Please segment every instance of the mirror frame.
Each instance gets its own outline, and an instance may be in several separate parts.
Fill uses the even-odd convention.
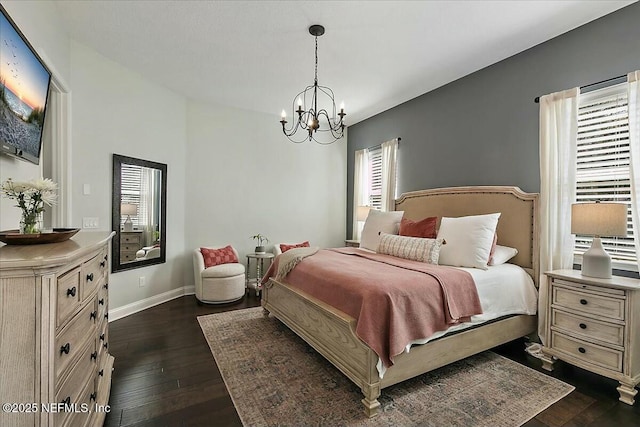
[[[166,209],[167,169],[166,164],[120,155],[113,153],[113,175],[112,198],[112,230],[115,231],[115,235],[111,242],[112,248],[112,254],[111,258],[112,264],[112,272],[127,270],[166,262],[166,226],[167,222]],[[160,257],[144,260],[121,263],[120,258],[120,221],[121,217],[120,213],[121,207],[121,168],[122,164],[130,164],[160,170],[162,175],[161,180],[160,215],[161,220],[160,229],[161,236],[160,243]]]

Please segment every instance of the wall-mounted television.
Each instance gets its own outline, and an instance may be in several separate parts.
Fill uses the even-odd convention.
[[[0,152],[37,164],[40,158],[44,123],[51,78],[51,73],[25,37],[3,7],[0,5],[1,14],[0,21]]]

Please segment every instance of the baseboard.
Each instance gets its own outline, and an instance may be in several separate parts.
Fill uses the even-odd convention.
[[[141,311],[169,301],[186,295],[195,294],[195,286],[186,286],[177,288],[151,297],[109,310],[109,322],[111,322],[123,318]]]

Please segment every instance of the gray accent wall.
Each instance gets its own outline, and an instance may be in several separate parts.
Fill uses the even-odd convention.
[[[347,190],[347,236],[351,239],[352,221],[354,151],[398,137],[402,138],[398,152],[398,193],[429,188],[470,185],[516,185],[528,192],[538,192],[540,187],[538,142],[539,104],[534,103],[535,97],[620,76],[640,68],[640,3],[635,3],[622,9],[404,103],[354,125],[348,127]]]

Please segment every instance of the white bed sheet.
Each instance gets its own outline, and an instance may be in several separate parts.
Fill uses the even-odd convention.
[[[498,266],[491,266],[486,270],[471,268],[454,267],[470,273],[475,281],[483,313],[471,317],[471,321],[453,326],[445,331],[440,331],[429,337],[413,341],[406,346],[405,351],[409,352],[412,345],[423,344],[452,332],[463,330],[506,315],[522,314],[535,315],[537,311],[538,292],[530,275],[522,268],[513,264],[506,263]],[[381,360],[378,360],[377,369],[382,379],[386,370]]]

